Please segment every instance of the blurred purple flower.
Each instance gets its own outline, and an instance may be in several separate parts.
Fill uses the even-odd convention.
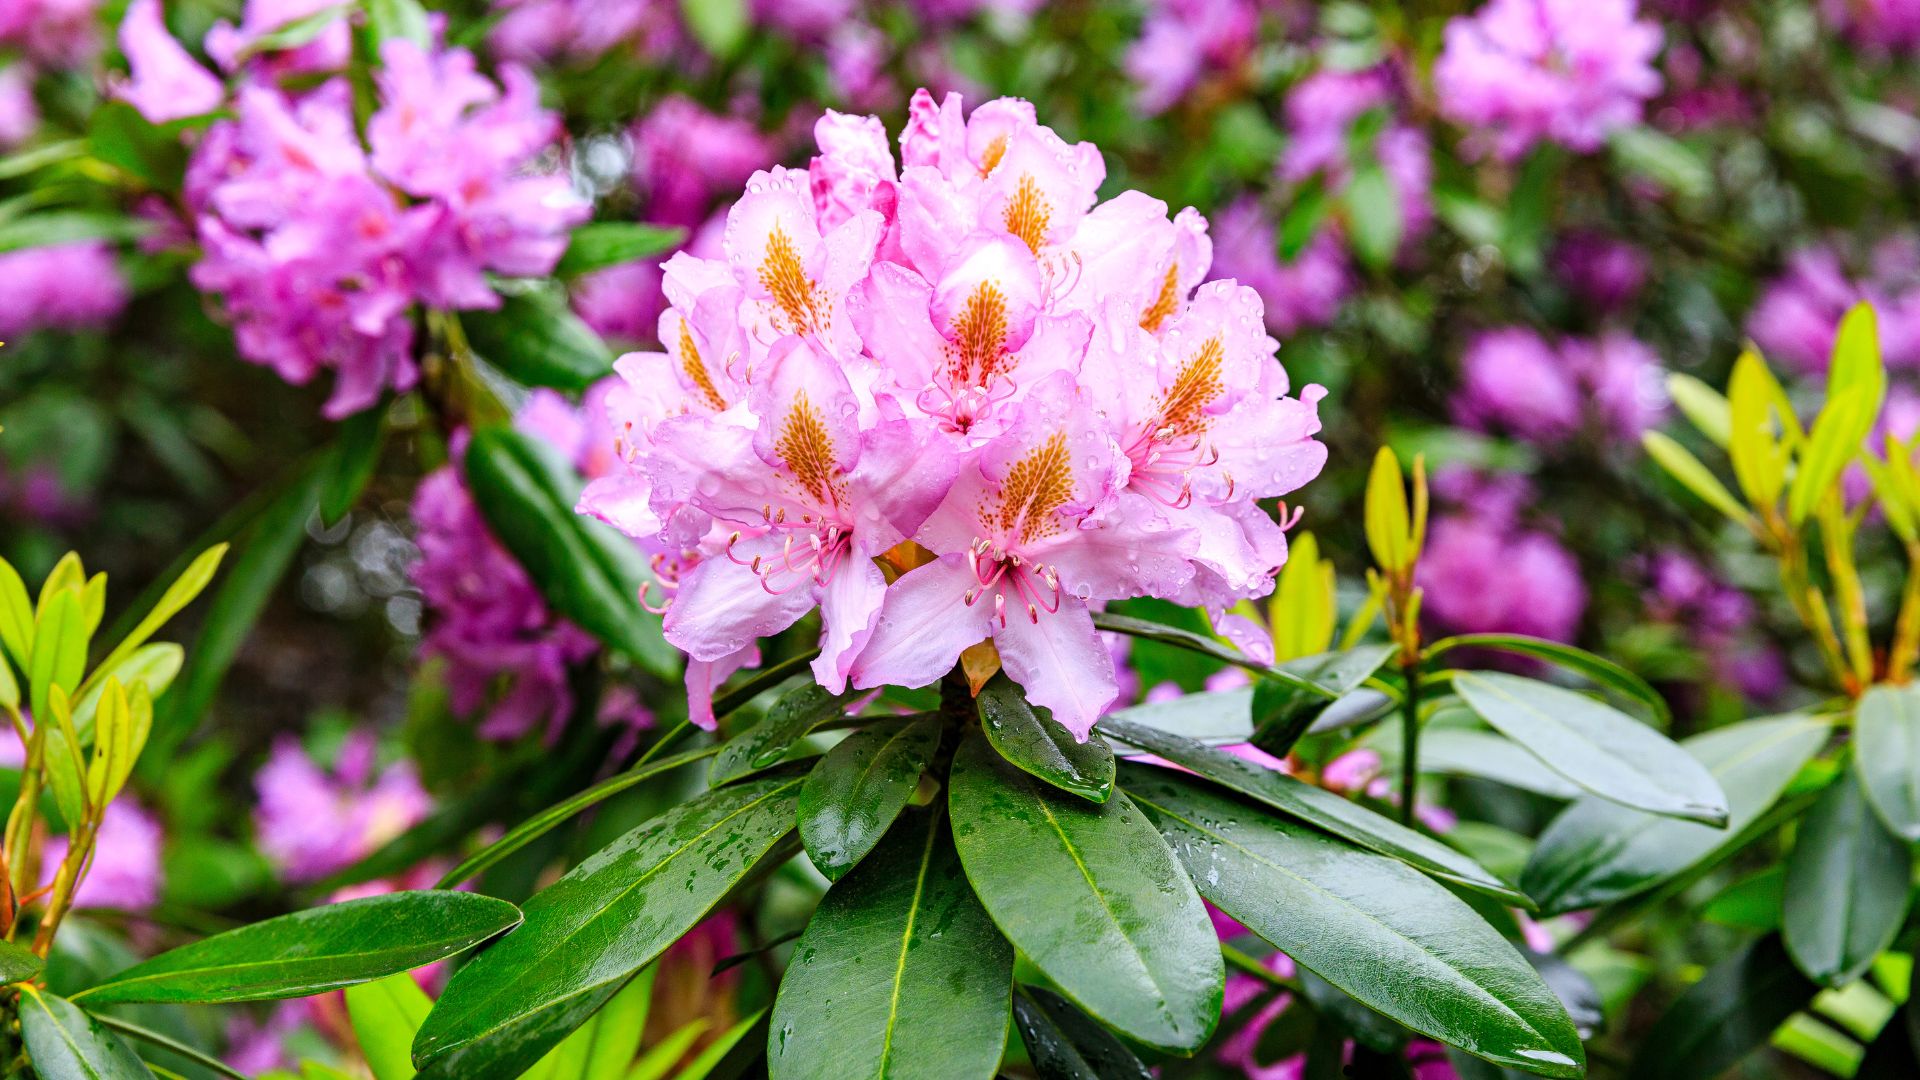
[[[1576,373],[1591,413],[1603,434],[1619,444],[1636,444],[1642,433],[1659,422],[1666,412],[1668,400],[1663,381],[1664,370],[1652,349],[1623,331],[1610,331],[1593,340],[1568,340],[1561,351],[1569,367]]]
[[[1351,135],[1355,122],[1375,108],[1392,112],[1398,102],[1390,70],[1382,65],[1361,71],[1321,70],[1303,79],[1289,92],[1285,105],[1289,142],[1276,171],[1282,179],[1293,184],[1320,175],[1331,194],[1344,191],[1354,172]],[[1416,243],[1431,224],[1433,211],[1431,196],[1432,161],[1426,135],[1392,117],[1375,138],[1373,152],[1393,188],[1401,221],[1401,245]]]
[[[26,141],[39,129],[40,115],[33,93],[33,70],[24,63],[15,62],[0,68],[0,151],[8,150]]]
[[[1475,13],[1454,18],[1446,27],[1444,48],[1434,67],[1434,82],[1441,113],[1469,129],[1468,146],[1489,149],[1504,159],[1514,160],[1539,141],[1553,141],[1580,152],[1597,151],[1611,132],[1641,122],[1643,103],[1661,90],[1661,76],[1651,63],[1661,48],[1662,32],[1658,24],[1636,18],[1635,0],[1490,0]]]
[[[1522,528],[1510,520],[1457,512],[1437,518],[1431,526],[1416,578],[1425,591],[1422,613],[1437,627],[1451,633],[1519,633],[1571,642],[1586,608],[1587,592],[1576,561],[1556,538],[1545,532]]]
[[[258,1075],[296,1068],[297,1060],[286,1044],[289,1037],[304,1027],[311,1011],[309,1003],[303,999],[270,1004],[263,1016],[237,1011],[228,1022],[226,1029],[227,1049],[221,1058],[231,1067],[247,1075]]]
[[[1915,238],[1902,236],[1883,241],[1874,251],[1867,275],[1861,281],[1850,277],[1839,252],[1829,245],[1804,248],[1791,255],[1782,274],[1769,284],[1749,315],[1747,330],[1768,358],[1809,374],[1825,371],[1840,319],[1853,304],[1865,300],[1874,303],[1882,352],[1889,367],[1920,368],[1920,269]]]
[[[0,5],[0,47],[19,49],[32,59],[51,67],[81,68],[88,64],[99,50],[98,15],[101,0],[4,0]]]
[[[1573,372],[1546,340],[1531,330],[1514,327],[1483,332],[1474,338],[1461,356],[1462,384],[1452,403],[1453,417],[1461,425],[1479,430],[1500,430],[1530,441],[1549,442],[1564,439],[1577,431],[1581,418],[1581,394]]]
[[[1338,238],[1326,231],[1311,240],[1292,262],[1282,262],[1278,255],[1274,224],[1257,201],[1248,195],[1234,202],[1213,217],[1211,233],[1213,238],[1212,279],[1235,280],[1259,293],[1264,303],[1267,328],[1282,337],[1331,322],[1353,287],[1347,260]]]
[[[494,6],[500,15],[487,39],[491,51],[501,58],[525,63],[590,60],[621,46],[630,46],[647,60],[667,59],[683,39],[678,5],[665,3],[635,3],[631,0],[495,0]]]
[[[750,0],[750,10],[756,22],[782,31],[794,37],[816,43],[837,27],[850,20],[854,12],[856,0]]]
[[[1136,85],[1138,106],[1149,115],[1165,112],[1189,93],[1204,75],[1217,75],[1241,66],[1255,43],[1259,22],[1259,9],[1249,0],[1150,0],[1142,35],[1129,48],[1124,61],[1125,70]]]
[[[152,123],[159,124],[215,111],[225,100],[225,85],[202,66],[171,35],[164,22],[159,0],[132,0],[120,25],[118,39],[131,71],[131,80],[116,88],[116,93]]]
[[[128,287],[109,248],[99,241],[77,241],[0,253],[0,337],[17,338],[45,329],[74,331],[99,327],[117,318],[128,302]]]
[[[1735,688],[1753,700],[1768,701],[1786,689],[1785,660],[1771,644],[1750,634],[1757,613],[1748,595],[1718,579],[1699,560],[1678,549],[1664,549],[1646,558],[1642,571],[1648,584],[1642,600],[1650,618],[1675,626],[1688,636],[1720,682]]]
[[[1648,271],[1648,261],[1642,250],[1627,242],[1593,230],[1576,230],[1563,235],[1553,250],[1550,262],[1554,272],[1578,300],[1604,314],[1618,311],[1634,299],[1644,285]]]
[[[204,46],[208,55],[224,70],[233,71],[248,63],[248,55],[263,48],[268,36],[296,22],[318,16],[321,12],[342,7],[334,0],[247,0],[239,25],[223,20],[216,22],[206,35]],[[313,39],[291,50],[270,52],[254,57],[249,67],[279,75],[305,74],[338,71],[346,65],[351,53],[351,33],[344,9],[338,17],[326,25]]]
[[[675,94],[660,101],[634,128],[633,177],[646,200],[646,218],[651,221],[689,226],[704,220],[717,193],[738,190],[755,171],[766,166],[775,156],[770,142],[749,120],[713,114],[689,99]]]
[[[161,823],[129,794],[123,794],[110,804],[104,814],[91,862],[73,900],[76,908],[143,912],[159,902],[162,877],[161,855],[164,838]],[[68,850],[66,836],[49,837],[42,855],[42,884],[49,884]]]
[[[431,810],[431,799],[420,786],[411,762],[401,762],[376,771],[374,735],[361,729],[347,734],[330,769],[311,759],[296,739],[284,736],[276,740],[268,760],[254,779],[258,798],[255,821],[259,846],[288,882],[299,883],[318,880],[357,861],[419,822]]]
[[[849,21],[834,30],[828,38],[825,47],[825,61],[829,79],[843,102],[854,109],[876,109],[899,94],[889,78],[886,65],[892,50],[885,33],[865,22]]]
[[[1882,53],[1920,49],[1920,3],[1915,0],[1822,0],[1820,8],[1823,15],[1833,27],[1858,45]]]

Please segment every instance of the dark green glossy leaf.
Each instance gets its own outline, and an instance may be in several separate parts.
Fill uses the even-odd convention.
[[[964,739],[951,770],[949,799],[956,845],[974,890],[1005,935],[1083,1009],[1147,1045],[1185,1053],[1200,1047],[1211,1034],[1220,1012],[1224,967],[1205,906],[1157,831],[1123,794],[1099,805],[1061,794],[1006,762],[977,730]]]
[[[1404,1051],[1409,1035],[1408,1029],[1362,1003],[1346,992],[1308,969],[1300,968],[1298,980],[1303,995],[1317,1013],[1336,1025],[1362,1047],[1385,1053]]]
[[[613,355],[599,336],[568,308],[563,298],[541,291],[505,294],[498,309],[464,312],[460,321],[475,352],[524,385],[580,391],[612,372]]]
[[[309,460],[280,482],[272,497],[240,528],[226,573],[208,601],[201,630],[187,653],[187,662],[168,695],[159,703],[144,760],[157,763],[171,760],[172,750],[194,730],[216,697],[220,684],[306,538],[306,523],[317,503],[326,478],[333,471],[333,450]]]
[[[650,579],[644,558],[631,542],[609,527],[574,513],[582,483],[567,463],[537,438],[501,426],[475,431],[466,454],[466,475],[477,505],[494,535],[527,571],[543,596],[557,611],[654,674],[669,677],[679,668],[678,654],[663,638],[659,620],[640,608],[639,593]]]
[[[1463,854],[1338,795],[1228,754],[1143,725],[1131,724],[1111,714],[1100,721],[1100,726],[1122,741],[1129,742],[1302,821],[1328,831],[1372,851],[1407,863],[1426,873],[1519,906],[1529,906],[1527,897]]]
[[[1428,727],[1420,736],[1418,760],[1420,772],[1473,777],[1489,780],[1556,799],[1569,800],[1580,797],[1582,789],[1552,771],[1526,748],[1498,734],[1486,731]]]
[[[789,692],[778,700],[759,724],[729,740],[714,758],[709,775],[709,785],[716,787],[779,764],[797,742],[821,724],[844,716],[848,704],[860,696],[860,692],[852,691],[837,695],[810,681]]]
[[[478,894],[443,891],[413,891],[372,896],[319,907],[245,926],[171,951],[127,969],[74,996],[93,1005],[132,1002],[239,1002],[308,996],[409,970],[455,955],[519,923],[521,913],[508,902]]]
[[[207,1053],[171,1037],[120,1017],[105,1013],[89,1014],[94,1021],[116,1033],[161,1049],[190,1061],[216,1074],[235,1080],[251,1080],[246,1075]]]
[[[1763,1044],[1781,1023],[1808,1004],[1818,989],[1793,966],[1778,936],[1771,935],[1745,946],[1716,965],[1682,995],[1645,1035],[1638,1054],[1626,1074],[1638,1080],[1697,1080],[1718,1076]]]
[[[944,814],[935,807],[904,814],[875,852],[832,888],[817,907],[783,977],[773,1011],[768,1053],[772,1079],[830,1077],[842,1078],[991,1077],[1002,1055],[1012,981],[1013,951],[975,897],[953,848]]]
[[[1647,706],[1662,728],[1671,724],[1671,712],[1663,697],[1640,676],[1608,659],[1564,643],[1520,634],[1468,634],[1445,638],[1425,650],[1426,658],[1433,659],[1457,647],[1492,649],[1543,660],[1579,674],[1597,684],[1629,697]]]
[[[1581,1038],[1585,1040],[1591,1037],[1605,1021],[1603,1003],[1598,990],[1591,979],[1560,954],[1537,952],[1529,948],[1521,948],[1522,955],[1535,969],[1560,1001]]]
[[[1826,741],[1829,729],[1825,723],[1803,717],[1790,716],[1732,724],[1685,740],[1681,745],[1710,771],[1729,799],[1729,822],[1725,829],[1649,814],[1590,797],[1575,802],[1554,819],[1540,839],[1521,879],[1522,888],[1550,915],[1610,903],[1635,894],[1741,843],[1743,831],[1763,815],[1802,767]]]
[[[1278,667],[1257,662],[1218,640],[1184,629],[1128,616],[1096,611],[1093,616],[1096,627],[1103,630],[1157,642],[1195,652],[1223,662],[1244,668],[1262,677],[1284,682],[1330,701],[1340,696],[1338,692],[1292,671],[1284,665]]]
[[[10,941],[0,940],[0,984],[11,984],[27,981],[40,974],[45,966],[41,958],[27,949]]]
[[[1821,795],[1802,820],[1786,869],[1783,904],[1783,938],[1787,951],[1803,972],[1820,984],[1837,985],[1858,977],[1892,942],[1905,918],[1912,881],[1912,861],[1908,844],[1890,833],[1870,807],[1853,773],[1844,771]]]
[[[1856,751],[1852,767],[1861,779],[1868,801],[1888,827],[1907,841],[1920,841],[1920,686],[1875,686],[1861,698],[1855,712]]]
[[[640,825],[525,903],[525,924],[455,974],[416,1038],[413,1058],[424,1068],[456,1054],[489,1060],[488,1071],[442,1072],[450,1076],[512,1076],[541,1056],[592,1013],[580,1003],[597,995],[603,1003],[633,974],[693,926],[793,828],[800,778],[771,776],[711,791]]]
[[[1727,819],[1727,799],[1708,771],[1677,745],[1642,722],[1582,694],[1529,679],[1495,672],[1460,672],[1452,683],[1463,701],[1499,732],[1526,747],[1552,770],[1598,796],[1637,809],[1719,825]]]
[[[1258,680],[1252,690],[1251,713],[1254,745],[1276,756],[1284,756],[1333,704],[1323,697],[1278,680]],[[1362,686],[1396,651],[1392,645],[1371,645],[1350,650],[1300,658],[1280,665],[1344,696]]]
[[[800,836],[811,861],[829,880],[837,880],[870,853],[908,802],[939,745],[942,729],[939,717],[929,715],[870,725],[849,735],[826,754],[809,773],[802,787],[798,807]]]
[[[1584,1056],[1579,1038],[1558,999],[1507,940],[1443,887],[1398,861],[1348,846],[1324,833],[1287,821],[1171,771],[1129,764],[1122,772],[1121,785],[1155,821],[1208,899],[1291,957],[1373,1010],[1408,1027],[1491,1060],[1551,1075],[1579,1076]]]
[[[1065,997],[1041,987],[1027,987],[1013,997],[1014,1022],[1039,1080],[1151,1080],[1152,1073],[1120,1040],[1072,1005]]]
[[[321,490],[319,502],[322,523],[330,528],[352,508],[374,472],[384,445],[387,401],[383,398],[380,402],[349,417],[340,424],[337,447]]]
[[[552,1002],[546,1009],[513,1019],[488,1032],[485,1037],[457,1046],[421,1065],[415,1080],[516,1080],[617,996],[622,984],[616,980]]]
[[[643,259],[670,251],[681,243],[685,236],[684,229],[634,222],[591,222],[575,229],[565,252],[554,269],[553,277],[567,278]]]
[[[577,814],[615,795],[649,779],[711,756],[718,751],[718,747],[704,747],[639,765],[607,779],[531,816],[490,844],[464,859],[441,878],[435,888],[452,888],[477,876]]]
[[[1083,744],[1052,718],[1048,709],[1030,706],[1022,689],[1003,674],[997,674],[983,687],[976,701],[983,728],[991,745],[1009,762],[1054,786],[1094,802],[1104,802],[1111,796],[1114,774],[1114,755],[1104,740],[1094,733]]]
[[[154,1074],[116,1034],[66,999],[29,988],[22,993],[19,1006],[21,1032],[38,1080],[151,1080]]]

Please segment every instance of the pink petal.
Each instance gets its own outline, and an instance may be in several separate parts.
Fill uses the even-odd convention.
[[[1067,596],[1056,613],[1039,612],[1037,620],[1009,609],[1005,627],[995,626],[994,638],[1007,673],[1025,689],[1029,702],[1052,710],[1053,718],[1084,743],[1098,718],[1119,694],[1112,657],[1095,629],[1087,605]]]

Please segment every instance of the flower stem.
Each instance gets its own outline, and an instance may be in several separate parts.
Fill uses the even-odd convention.
[[[1403,666],[1406,690],[1402,703],[1402,745],[1400,818],[1403,824],[1411,826],[1414,820],[1417,788],[1420,684],[1420,664],[1417,656]]]

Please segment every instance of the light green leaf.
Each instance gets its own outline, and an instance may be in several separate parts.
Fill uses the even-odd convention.
[[[666,253],[679,246],[685,237],[685,229],[634,222],[591,222],[575,229],[567,249],[553,271],[553,276],[564,279]]]
[[[410,1049],[415,1033],[431,1008],[432,1002],[409,973],[403,972],[380,979],[348,987],[344,993],[348,1014],[361,1051],[376,1080],[412,1080],[416,1072],[410,1058]]]
[[[1642,438],[1644,449],[1674,479],[1711,507],[1741,526],[1748,525],[1750,517],[1746,509],[1701,462],[1677,442],[1659,431],[1647,431]]]
[[[1684,373],[1668,373],[1666,384],[1669,395],[1684,416],[1709,440],[1724,448],[1730,444],[1732,422],[1730,405],[1727,398],[1698,378]]]

